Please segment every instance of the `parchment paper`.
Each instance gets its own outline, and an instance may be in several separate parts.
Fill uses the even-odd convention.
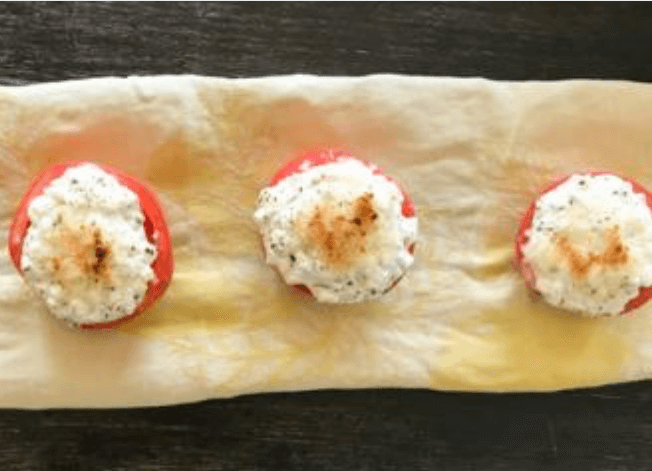
[[[0,88],[0,406],[33,408],[154,406],[257,392],[336,388],[406,387],[477,391],[543,391],[652,378],[652,304],[637,311],[634,317],[583,320],[530,299],[511,263],[513,238],[521,214],[540,186],[558,174],[593,167],[625,173],[652,187],[652,85],[619,82],[579,81],[539,83],[500,83],[477,79],[401,77],[325,78],[294,76],[231,80],[188,76],[121,78],[111,78]],[[177,269],[168,292],[151,311],[115,333],[70,332],[49,317],[10,264],[6,246],[8,227],[14,210],[30,178],[46,165],[73,157],[109,163],[150,182],[161,195],[173,236]],[[264,261],[252,214],[258,193],[274,170],[300,149],[322,145],[346,147],[375,162],[402,181],[414,197],[421,225],[415,264],[398,287],[379,302],[348,306],[327,306],[294,298]]]

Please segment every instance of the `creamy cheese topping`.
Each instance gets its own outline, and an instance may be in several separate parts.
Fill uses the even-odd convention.
[[[72,324],[108,322],[131,314],[142,301],[154,276],[151,266],[156,257],[155,247],[148,241],[144,229],[144,218],[137,195],[99,167],[91,163],[68,168],[62,176],[52,181],[40,196],[33,199],[28,208],[30,223],[22,248],[21,266],[26,282],[40,294],[52,314]]]
[[[591,316],[619,314],[629,301],[638,296],[639,288],[652,285],[652,214],[646,203],[644,194],[633,191],[632,184],[614,175],[573,175],[565,182],[541,197],[537,203],[531,228],[527,234],[530,240],[523,246],[524,260],[531,265],[536,282],[536,288],[550,304],[579,312]]]
[[[261,230],[269,264],[276,267],[289,285],[302,284],[308,287],[318,301],[337,303],[352,303],[378,298],[403,276],[406,270],[414,261],[408,249],[415,242],[417,231],[417,218],[402,216],[403,196],[397,185],[359,161],[349,157],[342,157],[335,162],[317,166],[305,162],[301,168],[302,172],[287,177],[274,186],[261,191],[254,217]]]

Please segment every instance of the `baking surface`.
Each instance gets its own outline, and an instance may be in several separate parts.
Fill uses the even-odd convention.
[[[471,79],[442,79],[383,75],[349,79],[288,76],[245,80],[179,76],[87,80],[1,89],[9,113],[3,117],[2,162],[3,213],[10,216],[30,178],[45,166],[67,160],[92,160],[116,166],[150,182],[160,193],[169,221],[176,258],[175,276],[165,297],[147,314],[111,333],[68,332],[46,315],[11,267],[6,249],[2,262],[2,319],[4,343],[1,397],[6,407],[110,407],[157,405],[260,392],[332,388],[408,387],[469,391],[537,391],[592,386],[647,378],[652,366],[649,306],[614,319],[580,319],[529,298],[522,281],[512,268],[514,234],[522,213],[539,188],[557,175],[593,167],[636,176],[643,185],[652,184],[652,174],[645,166],[652,140],[646,126],[652,119],[652,87],[635,83],[575,81],[539,83],[510,83]],[[292,296],[262,260],[259,234],[251,219],[259,190],[288,157],[317,146],[349,147],[397,176],[412,193],[420,217],[417,262],[400,285],[378,302],[339,306],[317,304]]]
[[[5,466],[58,469],[80,461],[83,469],[127,466],[131,469],[192,466],[196,469],[358,469],[366,467],[377,469],[429,469],[437,465],[460,470],[474,464],[485,469],[646,469],[645,441],[647,384],[548,395],[508,396],[453,395],[413,391],[372,391],[268,395],[150,411],[4,413],[2,431],[10,448],[3,455]],[[5,63],[10,68],[4,83],[119,74],[187,72],[233,76],[301,72],[351,74],[392,71],[436,75],[481,75],[502,79],[548,79],[578,77],[649,80],[645,56],[649,42],[645,10],[623,5],[585,7],[490,5],[367,8],[355,16],[349,7],[310,10],[302,6],[266,10],[240,6],[190,5],[171,8],[145,7],[135,11],[122,6],[29,7],[7,7]],[[338,28],[335,37],[328,30],[363,14],[369,19],[359,28]],[[130,430],[141,436],[154,433],[142,448],[131,446]],[[385,31],[385,47],[372,46],[373,30]],[[285,41],[287,48],[268,47],[276,40]],[[271,25],[283,25],[285,32],[279,36]],[[49,26],[37,32],[37,25],[44,19]],[[246,31],[253,39],[239,40]],[[137,33],[136,24],[149,24]]]

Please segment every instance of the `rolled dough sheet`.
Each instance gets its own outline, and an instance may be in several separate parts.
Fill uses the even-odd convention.
[[[558,174],[592,167],[622,172],[652,187],[652,85],[596,81],[501,83],[478,79],[428,78],[383,75],[355,78],[292,76],[251,79],[226,79],[185,76],[110,78],[0,88],[0,353],[0,408],[157,406],[258,392],[337,388],[398,387],[469,391],[547,391],[652,378],[652,304],[625,318],[579,319],[530,299],[511,263],[513,238],[521,214],[539,187]],[[150,182],[161,196],[171,227],[176,258],[176,273],[167,294],[145,315],[114,333],[70,332],[50,318],[13,269],[5,245],[11,216],[30,178],[45,166],[74,157],[111,164]],[[274,170],[294,153],[313,146],[344,146],[383,166],[404,183],[414,197],[421,223],[415,264],[398,287],[380,301],[352,306],[320,305],[293,297],[265,262],[252,215],[258,193]]]

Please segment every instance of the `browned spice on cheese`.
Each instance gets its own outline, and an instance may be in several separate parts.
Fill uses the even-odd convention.
[[[378,216],[374,208],[372,193],[367,192],[355,200],[349,208],[338,208],[331,204],[317,206],[309,218],[304,236],[308,243],[315,245],[323,256],[328,264],[335,268],[341,268],[349,265],[367,251],[368,235],[378,226],[375,222]]]
[[[604,250],[598,254],[591,252],[587,255],[582,254],[574,244],[569,241],[568,236],[562,234],[555,236],[556,246],[561,257],[567,261],[572,274],[577,278],[581,278],[585,277],[593,266],[617,266],[626,264],[629,261],[627,248],[623,246],[620,234],[617,226],[607,230],[605,235],[606,243]]]
[[[112,249],[99,228],[87,227],[82,225],[79,229],[73,229],[69,227],[60,227],[53,235],[54,239],[61,248],[60,252],[50,259],[50,268],[53,274],[61,284],[72,283],[81,276],[85,278],[92,279],[95,283],[111,281],[111,271]]]

